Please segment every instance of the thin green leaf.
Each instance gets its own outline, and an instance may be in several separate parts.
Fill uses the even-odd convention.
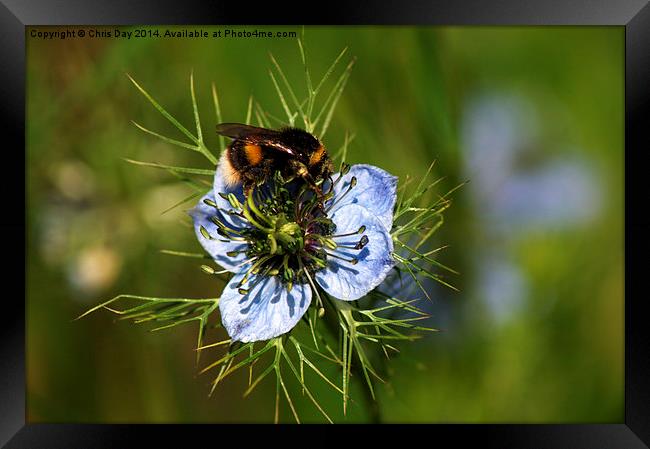
[[[190,87],[192,103],[194,116],[197,135],[197,139],[200,143],[203,141],[202,132],[199,115],[195,92],[194,84],[193,71],[191,71],[190,76]]]
[[[295,115],[293,115],[291,111],[277,82],[272,72],[269,69],[269,74],[271,78],[282,105],[284,109],[288,119],[289,124],[293,127]]]
[[[249,125],[251,124],[253,105],[253,97],[252,93],[249,97],[247,108],[247,112],[246,116],[245,123]]]
[[[193,253],[177,251],[171,250],[163,249],[159,251],[163,254],[193,258],[198,258],[211,260],[212,258],[204,254],[198,253]]]
[[[143,88],[127,73],[127,76],[136,87],[145,97],[162,115],[191,140],[198,145],[199,139],[195,136],[188,130],[182,125],[170,114]]]
[[[163,215],[176,208],[180,206],[201,196],[201,192],[195,192],[190,195],[182,199],[176,203],[164,210],[161,214],[162,215]]]
[[[269,53],[270,58],[277,71],[293,102],[304,122],[306,129],[308,126],[308,117],[306,116],[302,107],[302,103],[298,101],[298,99],[290,84],[281,67],[271,53]],[[272,72],[269,71],[270,74],[278,92],[281,93],[278,85],[273,76]],[[285,104],[283,100],[283,96],[280,95],[281,101]]]
[[[214,81],[211,86],[213,102],[214,103],[215,113],[216,119],[218,124],[223,123],[218,94]],[[219,134],[219,145],[220,151],[224,151],[225,147],[225,137]]]
[[[322,138],[325,134],[328,128],[335,109],[341,97],[343,91],[349,78],[352,67],[354,65],[355,59],[353,59],[348,65],[342,75],[339,82],[332,91],[333,97],[325,118],[321,131],[319,135]],[[315,121],[316,124],[322,112],[326,107],[324,104],[322,111],[318,115]]]
[[[141,130],[162,140],[173,145],[199,152],[198,146],[185,143],[165,136],[150,130],[146,128],[134,121],[131,122]]]
[[[348,50],[348,47],[345,47],[339,54],[337,57],[327,70],[314,90],[314,96],[316,96],[325,82],[327,80],[338,64],[340,60]]]
[[[216,171],[212,169],[205,169],[186,167],[172,166],[151,162],[139,161],[126,158],[122,158],[126,161],[135,165],[145,166],[150,167],[163,169],[173,171],[179,173],[195,174],[200,175],[209,176],[213,177]]]

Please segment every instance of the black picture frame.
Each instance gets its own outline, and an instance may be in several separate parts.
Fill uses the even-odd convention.
[[[38,1],[4,0],[0,7],[0,49],[2,56],[0,76],[0,110],[2,114],[4,153],[11,166],[5,166],[0,177],[3,210],[0,225],[5,248],[3,270],[4,290],[0,348],[0,443],[12,448],[59,447],[71,448],[108,447],[129,447],[143,437],[149,446],[167,441],[173,436],[207,436],[215,445],[215,425],[124,425],[26,424],[25,347],[24,305],[19,298],[26,298],[25,227],[27,206],[25,196],[16,194],[20,187],[25,188],[25,154],[19,150],[25,146],[25,27],[30,25],[255,23],[260,24],[314,23],[329,24],[497,25],[608,25],[625,27],[625,330],[625,417],[622,423],[522,425],[456,425],[414,426],[411,431],[433,443],[451,439],[455,444],[476,443],[484,447],[573,448],[641,448],[650,445],[650,329],[646,322],[644,288],[645,255],[650,251],[650,220],[643,216],[649,199],[643,172],[647,169],[650,120],[650,7],[647,0],[537,0],[500,0],[487,2],[478,0],[353,3],[327,2],[318,7],[294,8],[285,13],[274,3],[255,5],[250,2],[214,1],[204,4],[191,0],[181,2],[148,0],[103,2],[74,0]],[[269,432],[283,433],[287,427],[268,426]],[[385,426],[373,433],[375,437],[392,428]],[[355,431],[347,431],[350,436],[361,436]]]

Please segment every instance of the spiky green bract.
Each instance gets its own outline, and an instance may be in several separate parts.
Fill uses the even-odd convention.
[[[183,324],[194,322],[198,322],[197,346],[197,364],[199,363],[200,349],[211,314],[218,308],[219,298],[204,298],[200,299],[182,298],[162,298],[123,294],[115,297],[90,309],[75,319],[79,319],[97,310],[104,309],[120,316],[120,320],[130,320],[136,324],[147,323],[157,323],[150,331],[157,331],[174,327]],[[130,306],[125,305],[125,301],[130,301]]]
[[[426,197],[443,179],[429,180],[435,162],[429,166],[426,173],[421,179],[415,189],[408,188],[413,179],[407,178],[402,184],[398,192],[398,200],[395,208],[394,221],[391,233],[395,247],[395,255],[398,270],[406,272],[424,295],[431,300],[430,294],[420,281],[423,277],[440,283],[452,289],[457,290],[445,277],[433,271],[434,266],[457,276],[458,272],[438,261],[435,257],[444,247],[430,249],[428,244],[435,233],[444,224],[444,213],[451,205],[450,195],[464,184],[461,184],[435,200],[432,204],[428,203]]]

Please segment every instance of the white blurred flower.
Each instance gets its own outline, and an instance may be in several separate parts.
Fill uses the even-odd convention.
[[[121,268],[122,261],[119,255],[109,247],[102,245],[89,246],[80,251],[73,260],[70,269],[69,278],[74,287],[85,293],[92,294],[103,291],[112,285],[116,280]]]

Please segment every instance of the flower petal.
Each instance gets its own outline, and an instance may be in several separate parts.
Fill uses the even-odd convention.
[[[364,164],[352,165],[347,174],[337,184],[334,189],[334,201],[346,192],[350,184],[352,177],[356,177],[358,183],[332,208],[332,212],[350,204],[357,204],[364,207],[377,216],[386,229],[390,231],[393,221],[393,211],[396,200],[397,182],[398,178],[375,166]]]
[[[233,193],[238,201],[243,204],[245,201],[242,184],[240,183],[233,184],[228,182],[231,177],[231,173],[232,169],[226,157],[225,151],[221,157],[217,166],[213,183],[214,200],[218,207],[221,211],[226,224],[239,228],[247,226],[246,221],[242,218],[238,216],[227,213],[234,209],[228,200],[222,197],[221,194],[227,195]]]
[[[232,220],[228,221],[220,211],[204,202],[207,199],[216,202],[213,191],[211,191],[201,198],[195,208],[189,211],[189,215],[193,218],[195,233],[199,242],[212,258],[222,267],[232,272],[236,272],[240,271],[239,265],[244,261],[246,257],[245,253],[239,253],[233,256],[229,256],[225,253],[233,251],[241,251],[247,247],[247,243],[243,242],[228,241],[217,233],[217,225],[211,221],[209,217],[215,217],[228,225],[238,229],[242,229],[233,224]],[[207,231],[211,238],[206,238],[201,231],[201,226]]]
[[[335,255],[348,259],[355,258],[359,261],[354,265],[348,262],[329,256],[326,269],[316,272],[316,279],[323,289],[336,298],[344,300],[355,300],[365,295],[383,281],[395,264],[392,258],[393,244],[391,236],[380,219],[364,207],[357,204],[348,204],[337,209],[331,217],[336,226],[336,234],[354,233],[362,226],[366,227],[364,234],[368,237],[368,242],[363,249],[357,250],[350,248],[338,248],[334,251]],[[351,236],[334,239],[337,244],[344,244],[348,246],[354,246],[360,239],[362,235],[357,234]]]
[[[310,305],[312,293],[311,288],[305,284],[294,284],[290,292],[281,282],[277,276],[265,277],[261,278],[255,275],[250,276],[244,288],[250,288],[249,292],[243,295],[238,292],[238,285],[243,276],[243,272],[232,278],[223,291],[219,304],[222,322],[232,340],[248,342],[267,340],[290,331],[298,322]]]

